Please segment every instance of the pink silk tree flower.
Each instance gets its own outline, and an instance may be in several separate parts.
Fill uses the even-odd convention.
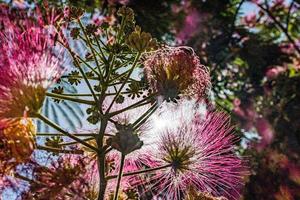
[[[43,24],[41,20],[37,19],[35,23],[32,19],[25,15],[24,14],[24,19],[20,20],[16,23],[3,14],[6,11],[1,10],[0,22],[5,25],[5,29],[0,29],[0,52],[1,56],[0,61],[0,118],[15,118],[24,116],[26,113],[29,117],[33,117],[34,114],[39,111],[43,103],[47,89],[59,78],[62,73],[62,60],[59,56],[59,51],[53,47],[55,42],[53,32],[55,26]]]
[[[287,71],[287,68],[280,66],[274,66],[267,70],[265,75],[267,78],[267,79],[271,80],[275,79],[281,74]]]
[[[144,69],[146,77],[149,83],[151,89],[159,94],[163,99],[163,100],[177,102],[180,96],[187,97],[194,97],[199,100],[203,98],[210,85],[210,78],[208,69],[204,66],[200,64],[200,60],[190,48],[184,47],[169,47],[150,53],[147,57],[144,63]]]
[[[242,159],[237,156],[234,152],[234,143],[238,140],[232,133],[233,128],[230,125],[229,117],[225,113],[212,112],[208,112],[204,119],[199,119],[199,115],[191,122],[187,123],[183,123],[177,128],[165,130],[161,135],[159,144],[152,148],[152,152],[148,152],[148,155],[153,161],[148,165],[152,168],[163,166],[161,170],[155,171],[149,185],[149,190],[156,192],[158,197],[177,200],[184,198],[187,194],[187,191],[192,188],[200,192],[207,192],[214,196],[223,196],[230,199],[238,199],[240,195],[240,191],[243,185],[243,179],[247,174],[247,170]]]
[[[36,132],[36,128],[31,119],[27,119],[23,118],[23,119],[0,121],[0,174],[8,174],[16,166],[29,160],[31,155],[35,148],[35,141],[34,136]]]
[[[27,191],[22,194],[22,199],[55,199],[59,200],[70,199],[83,199],[87,197],[85,193],[89,187],[89,181],[83,176],[86,171],[86,166],[88,166],[88,159],[81,155],[64,155],[53,161],[50,165],[44,166],[32,161],[31,165],[31,169],[28,175],[28,179],[31,179],[29,187]]]
[[[243,24],[252,28],[256,25],[257,21],[257,17],[258,18],[256,13],[251,13],[249,14],[244,17],[243,18],[242,20]]]
[[[258,151],[262,151],[264,149],[273,142],[275,135],[274,131],[270,123],[264,118],[257,118],[255,122],[255,126],[257,131],[261,137],[261,139],[259,143],[257,144],[256,148]]]

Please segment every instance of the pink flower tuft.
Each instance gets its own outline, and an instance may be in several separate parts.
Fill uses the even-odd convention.
[[[273,67],[267,70],[266,75],[267,78],[271,80],[274,79],[276,79],[280,74],[284,73],[287,69],[284,67],[280,66],[276,66],[274,67]]]
[[[184,24],[181,31],[177,34],[176,39],[180,41],[184,41],[190,38],[192,38],[191,37],[199,27],[199,26],[202,21],[202,17],[198,11],[194,8],[190,10],[189,9],[189,13],[186,17],[184,21]]]
[[[38,16],[36,21],[35,21],[24,14],[23,18],[16,23],[16,22],[9,19],[5,14],[5,8],[1,7],[0,22],[5,25],[5,29],[2,29],[0,33],[0,90],[0,118],[6,118],[23,117],[25,110],[30,117],[41,108],[43,101],[45,97],[45,93],[49,86],[53,84],[60,76],[62,72],[61,66],[63,61],[58,57],[59,52],[55,51],[54,46],[55,39],[53,32],[54,26],[44,24]]]
[[[41,165],[33,160],[30,166],[31,168],[28,175],[27,175],[29,179],[32,179],[30,186],[27,191],[22,194],[22,199],[47,199],[52,198],[60,200],[65,199],[76,199],[92,198],[93,193],[92,188],[93,186],[91,178],[84,175],[89,172],[87,172],[87,168],[89,164],[90,159],[81,155],[65,155],[60,157],[57,159],[53,160],[51,164],[47,166]],[[95,194],[95,198],[98,196]]]
[[[164,100],[168,101],[172,101],[176,102],[179,96],[191,97],[195,97],[199,100],[203,98],[210,85],[210,79],[208,70],[205,66],[201,65],[199,59],[191,49],[183,47],[177,47],[175,48],[166,48],[155,52],[149,55],[144,64],[146,77],[149,82],[151,89],[152,89],[162,96]]]
[[[170,129],[162,134],[160,141],[157,147],[153,147],[151,152],[148,153],[151,158],[148,165],[152,167],[164,166],[168,166],[161,170],[157,171],[151,179],[151,190],[156,191],[158,196],[170,199],[181,199],[186,196],[186,192],[193,187],[196,191],[203,192],[207,192],[215,196],[223,196],[232,199],[238,199],[243,182],[243,177],[247,175],[247,171],[241,159],[234,152],[234,143],[237,139],[232,133],[232,128],[229,124],[229,118],[225,113],[209,112],[204,119],[195,119],[189,123],[182,123],[177,129]]]
[[[271,144],[274,138],[274,132],[270,123],[266,119],[262,118],[258,118],[255,123],[255,128],[256,126],[257,131],[262,138],[261,139],[257,147],[258,150],[262,150],[263,149],[270,144]]]
[[[252,13],[248,15],[243,18],[243,23],[248,26],[250,27],[254,27],[255,26],[257,21],[257,17],[256,13]]]
[[[22,119],[10,120],[0,120],[0,174],[8,174],[19,164],[24,163],[28,161],[35,148],[35,141],[34,136],[36,132],[36,129],[31,119],[20,118]]]

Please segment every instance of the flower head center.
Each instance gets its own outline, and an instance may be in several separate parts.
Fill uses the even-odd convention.
[[[189,169],[191,164],[193,163],[192,158],[194,156],[195,152],[196,151],[192,148],[193,147],[188,145],[184,146],[180,146],[180,144],[178,143],[174,143],[166,147],[166,152],[167,154],[164,159],[167,162],[171,164],[172,168],[175,173],[180,172],[182,172]]]

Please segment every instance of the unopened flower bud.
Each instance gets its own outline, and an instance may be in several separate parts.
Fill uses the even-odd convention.
[[[127,21],[133,21],[134,19],[134,11],[132,9],[125,6],[122,7],[118,10],[117,15],[122,17]]]
[[[138,26],[136,26],[135,31],[130,34],[127,39],[127,45],[133,49],[139,52],[150,51],[148,50],[154,49],[157,47],[157,43],[155,39],[152,38],[151,34],[144,32],[142,32],[140,27]]]
[[[139,138],[132,126],[130,125],[124,126],[126,125],[120,125],[117,127],[118,131],[115,136],[112,137],[108,142],[113,148],[119,151],[124,155],[126,155],[142,147],[143,143]]]
[[[64,10],[64,16],[67,20],[71,20],[78,19],[84,14],[84,11],[80,8],[75,7],[71,6],[72,7],[66,7]]]

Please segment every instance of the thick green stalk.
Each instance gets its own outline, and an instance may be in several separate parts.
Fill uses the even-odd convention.
[[[105,177],[105,153],[103,152],[99,152],[98,155],[98,163],[99,179],[99,189],[98,196],[97,200],[104,200],[105,196],[106,189],[107,185],[107,181]]]
[[[120,164],[119,175],[118,173],[117,183],[114,196],[114,200],[117,200],[118,199],[118,195],[121,181],[123,173],[123,169],[125,160],[125,156],[123,153],[121,156]]]
[[[105,150],[103,147],[103,139],[104,137],[107,124],[107,120],[106,119],[102,119],[100,125],[100,129],[99,134],[97,140],[98,150],[99,148],[98,155],[98,162],[99,180],[100,182],[98,196],[97,200],[104,200],[107,183],[107,181],[105,177]]]

